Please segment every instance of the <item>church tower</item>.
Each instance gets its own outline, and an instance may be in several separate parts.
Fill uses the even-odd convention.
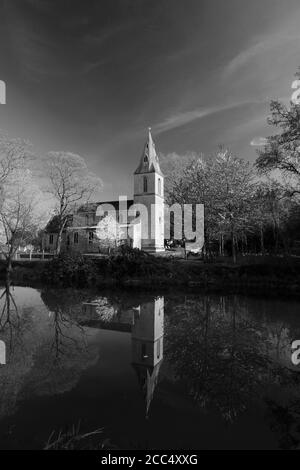
[[[146,251],[153,252],[164,251],[164,177],[160,168],[159,162],[155,147],[151,133],[151,128],[149,128],[147,141],[146,141],[139,165],[134,174],[134,204],[141,204],[147,209],[147,213],[142,207],[139,211],[142,225],[141,230],[141,249]]]

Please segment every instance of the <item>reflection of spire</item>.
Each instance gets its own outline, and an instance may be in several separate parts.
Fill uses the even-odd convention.
[[[137,374],[139,382],[146,405],[146,417],[148,417],[150,407],[158,380],[159,372],[163,357],[163,336],[164,314],[164,297],[159,297],[152,301],[143,303],[135,310],[132,331],[132,364]]]

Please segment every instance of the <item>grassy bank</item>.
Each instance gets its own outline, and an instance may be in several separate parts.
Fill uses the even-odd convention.
[[[17,261],[13,263],[13,280],[15,284],[29,285],[33,286],[44,285],[72,287],[92,287],[103,288],[116,286],[120,287],[153,289],[162,288],[182,288],[196,290],[210,290],[231,292],[244,291],[244,292],[271,293],[300,296],[300,259],[293,257],[257,256],[241,257],[235,265],[223,258],[209,263],[197,260],[169,259],[165,257],[154,257],[136,250],[128,250],[113,254],[109,257],[95,260],[86,259],[81,256],[65,256],[49,261]],[[4,281],[5,271],[5,264],[0,262],[0,276]]]

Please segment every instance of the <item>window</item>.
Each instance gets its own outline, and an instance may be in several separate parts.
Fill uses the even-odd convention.
[[[145,193],[148,191],[148,184],[147,177],[144,176],[143,181],[143,189]]]
[[[75,232],[74,235],[74,244],[78,244],[78,232]]]
[[[91,230],[89,233],[88,241],[89,239],[89,244],[92,244],[93,242],[94,234]]]
[[[158,194],[161,195],[161,180],[159,177],[158,182]]]
[[[69,247],[70,243],[70,235],[67,235],[67,244]]]
[[[144,157],[144,163],[148,163],[148,158],[146,154]]]
[[[50,234],[49,237],[49,244],[52,245],[53,243],[53,234]]]

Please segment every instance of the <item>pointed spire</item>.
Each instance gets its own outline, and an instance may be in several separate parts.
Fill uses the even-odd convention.
[[[143,173],[156,172],[162,175],[157,154],[155,148],[155,144],[152,138],[151,131],[151,126],[148,129],[148,137],[146,142],[144,148],[140,162],[139,166],[135,172],[135,174]]]
[[[148,418],[151,404],[154,396],[155,389],[158,383],[160,369],[162,362],[161,361],[153,367],[134,363],[132,365],[136,372],[140,388],[144,402],[145,408],[145,417]]]

